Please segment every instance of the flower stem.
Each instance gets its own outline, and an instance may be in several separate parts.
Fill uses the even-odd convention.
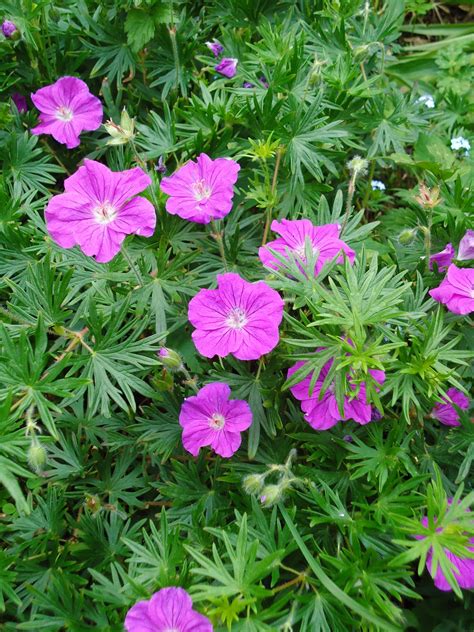
[[[218,230],[217,225],[213,220],[211,224],[213,231],[211,234],[217,243],[220,255],[223,262],[224,268],[227,273],[228,270],[228,265],[225,253],[223,238],[223,234],[222,231]]]
[[[431,242],[432,221],[433,217],[433,207],[427,207],[426,210],[428,215],[428,219],[426,228],[424,231],[424,240],[426,256],[426,266],[428,272],[430,269],[430,264]]]
[[[282,154],[283,154],[283,148],[280,147],[277,151],[275,164],[271,187],[270,193],[271,195],[271,199],[269,204],[266,210],[266,220],[262,243],[262,247],[266,243],[268,236],[269,231],[272,218],[272,213],[275,203],[274,199],[277,183]]]
[[[134,264],[124,246],[121,250],[123,256],[129,265],[131,270],[132,270],[138,282],[139,286],[139,287],[143,287],[143,280],[138,269],[137,268]]]
[[[255,380],[258,381],[260,377],[261,371],[263,367],[264,361],[263,356],[262,356],[259,361],[259,363]]]
[[[357,172],[355,169],[349,182],[345,213],[342,224],[341,229],[341,236],[345,228],[349,218],[352,206],[352,203],[355,191],[355,184],[357,176]]]
[[[179,92],[180,65],[179,56],[176,37],[176,28],[173,23],[169,26],[169,31],[175,67],[175,75],[176,73],[175,85],[176,91]],[[173,11],[172,4],[171,2],[171,11]]]
[[[368,179],[366,189],[362,203],[362,207],[365,211],[367,204],[371,189],[371,183],[374,175],[375,169],[375,162],[376,161],[372,160],[370,166]]]
[[[196,381],[191,375],[183,363],[179,370],[183,373],[183,374],[185,378],[185,383],[190,386],[195,393],[198,393],[199,391]]]

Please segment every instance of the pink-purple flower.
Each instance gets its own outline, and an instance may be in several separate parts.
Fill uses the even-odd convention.
[[[214,67],[215,71],[224,76],[228,78],[232,78],[236,75],[237,71],[238,59],[232,58],[222,58],[220,62]]]
[[[470,590],[474,588],[474,559],[464,558],[454,554],[448,549],[444,547],[444,553],[453,566],[452,571],[456,579],[459,586],[464,589]],[[439,564],[438,563],[436,573],[433,577],[433,550],[431,546],[429,550],[426,561],[427,568],[434,580],[434,585],[440,590],[444,592],[453,591],[447,580]],[[474,537],[470,539],[470,546],[466,547],[466,551],[474,552]],[[422,517],[422,524],[425,528],[429,526],[428,516]],[[416,539],[424,539],[425,535],[416,535]],[[435,530],[441,532],[441,527]],[[449,505],[453,499],[449,499]]]
[[[31,130],[34,135],[49,134],[58,142],[64,144],[70,149],[76,147],[80,144],[79,134],[83,131],[93,131],[99,128],[102,122],[103,112],[100,100],[91,94],[86,83],[76,77],[66,76],[59,79],[53,84],[40,89],[31,95],[32,101],[40,112],[39,119],[41,123]]]
[[[156,214],[153,206],[145,197],[135,197],[151,184],[151,178],[139,167],[120,172],[114,172],[101,163],[86,159],[83,166],[64,182],[65,193],[51,197],[45,212],[47,228],[54,241],[64,248],[70,248],[79,245],[84,254],[95,257],[98,262],[108,262],[117,254],[126,235],[133,234],[149,237],[153,235],[156,222]]]
[[[459,421],[459,413],[457,409],[466,410],[469,408],[469,398],[463,393],[454,387],[447,390],[447,398],[442,397],[442,402],[436,403],[430,415],[445,425],[452,426],[457,426],[461,425]]]
[[[339,239],[340,229],[339,224],[328,224],[320,226],[315,226],[308,219],[296,220],[288,220],[284,219],[280,222],[274,220],[271,225],[271,229],[280,235],[280,237],[259,248],[259,258],[266,267],[277,269],[283,264],[270,252],[271,249],[287,260],[289,251],[303,262],[305,262],[306,242],[317,256],[315,268],[315,276],[320,272],[325,263],[333,259],[339,254],[338,263],[343,263],[343,253],[345,253],[352,265],[356,253],[343,241]]]
[[[457,259],[462,261],[474,259],[474,230],[468,229],[459,244]]]
[[[448,310],[456,314],[465,315],[474,311],[474,268],[458,268],[452,264],[448,268],[446,276],[438,287],[431,290],[429,293],[432,298],[438,302],[445,304]]]
[[[27,112],[28,108],[28,106],[27,101],[25,96],[19,93],[15,92],[11,96],[12,101],[14,102],[17,109],[19,113],[23,113]]]
[[[218,158],[213,160],[204,153],[197,158],[197,162],[190,160],[169,177],[164,177],[160,184],[161,190],[170,196],[166,202],[166,210],[171,214],[196,223],[206,224],[211,221],[223,218],[231,211],[234,192],[234,185],[237,180],[240,165],[233,160],[226,158]]]
[[[435,263],[440,273],[446,271],[455,256],[455,251],[451,243],[448,243],[443,250],[430,256],[429,261],[429,267],[432,271]]]
[[[206,42],[206,45],[210,51],[214,54],[215,57],[219,57],[219,55],[223,52],[224,48],[224,46],[216,39],[214,39],[211,41]]]
[[[208,618],[193,609],[191,597],[183,588],[169,587],[158,591],[148,600],[137,602],[127,613],[124,624],[126,632],[213,632],[213,627]]]
[[[279,326],[282,320],[284,303],[279,294],[262,281],[252,283],[248,282],[235,273],[228,273],[217,276],[217,289],[202,289],[189,303],[188,317],[192,325],[196,328],[192,335],[195,346],[202,355],[209,358],[215,355],[224,357],[230,354],[241,360],[254,360],[273,350],[279,342]]]
[[[229,458],[237,451],[241,444],[241,433],[249,428],[252,422],[252,413],[249,404],[242,400],[230,399],[231,389],[226,383],[211,383],[200,389],[197,395],[188,398],[183,402],[178,421],[183,429],[182,439],[184,448],[194,456],[197,456],[202,447],[209,446],[217,454],[225,458]]]
[[[335,391],[335,382],[330,383],[322,396],[321,392],[324,382],[333,362],[332,358],[322,368],[312,390],[311,385],[312,376],[311,372],[301,381],[290,388],[293,396],[301,402],[301,406],[306,421],[316,430],[326,430],[336,425],[339,421],[352,419],[358,423],[364,425],[372,421],[373,413],[372,406],[367,402],[365,382],[357,385],[349,379],[349,386],[353,394],[344,398],[343,414],[339,411]],[[378,385],[382,385],[385,379],[385,371],[377,370],[369,370],[370,374]],[[288,378],[304,365],[305,361],[299,361],[288,370]]]
[[[3,34],[5,38],[11,38],[14,33],[18,30],[16,25],[11,21],[7,19],[5,19],[2,24],[1,26],[2,34]]]

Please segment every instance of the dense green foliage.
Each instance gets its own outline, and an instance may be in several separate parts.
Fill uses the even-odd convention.
[[[66,0],[62,2],[13,0],[0,3],[1,14],[17,24],[20,36],[1,40],[0,152],[3,162],[0,214],[0,629],[12,630],[122,630],[126,610],[163,586],[180,585],[188,590],[196,607],[223,631],[467,630],[474,626],[472,595],[458,588],[442,548],[463,551],[473,524],[468,510],[474,427],[464,412],[459,427],[447,428],[430,417],[433,406],[451,386],[470,392],[473,323],[433,301],[426,292],[440,283],[443,275],[428,269],[426,256],[458,242],[474,221],[474,160],[449,148],[452,136],[473,137],[473,26],[467,22],[438,24],[430,2],[337,0],[117,1]],[[201,153],[235,158],[241,166],[232,212],[220,223],[227,267],[251,281],[263,279],[280,292],[286,303],[279,347],[262,361],[206,360],[195,350],[187,317],[187,302],[225,269],[214,230],[167,214],[155,166],[161,156],[170,172]],[[155,182],[145,193],[157,208],[157,228],[153,238],[128,237],[122,252],[107,265],[53,243],[45,228],[43,208],[87,155],[117,170],[144,164]],[[196,460],[183,450],[178,415],[182,399],[192,393],[187,376],[162,369],[156,353],[162,343],[179,352],[197,382],[226,381],[236,397],[249,401],[255,418],[239,452],[228,461],[204,449]],[[38,112],[19,113],[8,97],[13,91],[26,95],[66,74],[81,77],[104,103],[105,117],[119,123],[123,107],[135,121],[136,137],[115,147],[105,129],[82,135],[80,148],[68,150],[47,136],[31,136]],[[287,368],[301,358],[309,361],[299,378],[333,356],[338,396],[345,391],[347,373],[355,367],[382,419],[363,427],[349,420],[321,433],[310,428],[288,389]],[[354,266],[329,264],[316,279],[293,261],[272,275],[256,257],[267,222],[271,217],[342,223],[344,240],[358,253]],[[239,64],[236,78],[216,76],[213,56],[204,43],[216,36]],[[439,593],[424,566],[431,545],[454,590]],[[463,526],[418,539],[422,515]],[[417,202],[421,182],[439,189],[440,203],[431,207]],[[367,372],[382,367],[388,378],[379,393]],[[347,163],[357,155],[368,161],[368,170],[350,170]],[[259,502],[259,474],[265,474],[267,502]],[[430,109],[417,100],[432,93],[437,107]],[[386,191],[372,191],[372,178],[384,181]],[[447,510],[448,496],[466,501]],[[435,17],[431,25],[418,23],[425,14]]]

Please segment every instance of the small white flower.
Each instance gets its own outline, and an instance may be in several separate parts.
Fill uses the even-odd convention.
[[[371,183],[372,190],[376,191],[374,190],[384,191],[386,190],[386,186],[385,185],[382,181],[378,180],[372,180]]]
[[[417,100],[416,103],[424,104],[427,108],[432,109],[435,107],[435,102],[433,96],[429,94],[423,94],[425,95],[421,95]]]
[[[461,136],[457,136],[459,137],[453,137],[451,140],[451,149],[455,151],[461,150],[465,150],[465,155],[468,155],[471,148],[471,146],[469,140]]]

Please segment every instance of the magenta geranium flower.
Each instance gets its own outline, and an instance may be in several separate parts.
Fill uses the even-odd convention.
[[[206,357],[233,355],[240,360],[255,360],[274,349],[279,342],[279,326],[282,319],[284,302],[278,293],[262,281],[251,283],[246,281],[235,273],[217,275],[217,289],[203,289],[189,302],[188,317],[191,323],[196,329],[191,336],[199,352]]]
[[[433,268],[433,264],[436,263],[439,272],[444,272],[448,268],[452,261],[455,256],[455,251],[451,243],[448,243],[443,250],[430,256],[429,261],[429,267],[431,271]]]
[[[252,413],[249,404],[242,400],[236,400],[230,399],[231,389],[226,383],[212,383],[201,388],[197,395],[187,398],[182,405],[179,418],[179,422],[183,429],[182,439],[184,448],[194,456],[198,456],[201,447],[209,446],[219,455],[225,458],[231,457],[238,449],[241,443],[241,433],[249,428],[252,422]]]
[[[331,383],[323,395],[321,396],[322,386],[334,360],[329,360],[323,367],[310,394],[310,389],[312,376],[311,372],[300,382],[289,388],[294,397],[300,401],[302,410],[305,414],[305,420],[316,430],[326,430],[336,425],[339,421],[352,419],[363,426],[373,420],[373,410],[371,405],[367,403],[365,382],[358,386],[349,379],[349,388],[358,394],[351,396],[346,396],[344,400],[344,414],[339,413],[335,392],[335,382]],[[380,370],[369,370],[370,374],[378,384],[382,385],[385,379],[385,372]],[[306,363],[300,360],[288,370],[287,379]]]
[[[220,62],[214,67],[215,71],[224,76],[228,78],[232,78],[236,75],[237,71],[238,59],[232,58],[222,58]]]
[[[474,230],[468,229],[463,237],[459,243],[458,254],[457,258],[462,261],[474,259]]]
[[[127,613],[124,624],[126,632],[213,632],[213,626],[207,617],[194,610],[191,598],[183,588],[169,587],[158,591],[148,600],[137,602]]]
[[[99,128],[102,122],[103,112],[100,100],[90,93],[86,83],[75,77],[66,76],[59,79],[53,84],[40,89],[31,95],[33,103],[41,113],[39,116],[40,124],[31,130],[32,134],[38,135],[43,134],[50,134],[58,142],[64,144],[70,149],[78,146],[80,142],[79,136],[82,131],[93,131]]]
[[[436,403],[430,415],[445,425],[452,426],[457,426],[461,425],[459,421],[459,413],[454,405],[455,405],[462,410],[467,410],[469,407],[469,398],[462,392],[455,388],[450,388],[447,392],[448,398],[442,398],[442,402]]]
[[[432,298],[437,301],[446,305],[447,309],[454,313],[462,315],[468,314],[474,311],[474,269],[465,269],[457,268],[455,265],[451,264],[448,269],[446,276],[439,287],[432,289],[429,293]]]
[[[54,241],[64,248],[70,248],[79,245],[84,254],[95,257],[98,262],[108,262],[117,254],[126,235],[133,234],[149,237],[153,235],[156,222],[154,206],[145,198],[136,196],[151,184],[151,178],[139,167],[121,172],[113,172],[101,163],[86,159],[84,165],[64,182],[65,193],[51,197],[45,212],[47,228]]]
[[[288,220],[284,219],[280,222],[274,220],[271,225],[271,229],[280,235],[280,237],[259,248],[259,258],[266,267],[277,269],[283,264],[270,252],[270,249],[287,259],[290,251],[304,262],[305,256],[306,241],[308,240],[314,252],[318,256],[315,268],[315,276],[319,273],[326,262],[332,260],[339,254],[338,263],[343,262],[343,251],[352,265],[356,253],[343,241],[339,239],[340,229],[339,224],[328,224],[320,226],[315,226],[308,219],[296,220]]]
[[[232,207],[233,186],[237,180],[240,165],[233,160],[225,158],[212,159],[204,153],[197,158],[197,162],[189,161],[180,168],[171,176],[163,178],[160,184],[161,190],[170,196],[166,202],[166,210],[171,214],[193,222],[206,224],[213,220],[221,219],[229,213]]]
[[[454,554],[448,549],[444,547],[444,552],[453,566],[452,571],[460,587],[469,590],[474,588],[474,559],[460,557]],[[435,585],[440,591],[453,591],[438,563],[435,577],[433,573],[432,567],[433,563],[433,550],[431,547],[427,555],[426,566],[431,576],[433,577]],[[474,537],[469,539],[471,546],[466,547],[466,551],[474,552]],[[425,528],[429,526],[428,518],[426,516],[422,518],[422,524]],[[416,535],[416,539],[425,539],[424,535]],[[452,502],[452,497],[447,501],[450,505]],[[441,527],[435,530],[441,532]]]

